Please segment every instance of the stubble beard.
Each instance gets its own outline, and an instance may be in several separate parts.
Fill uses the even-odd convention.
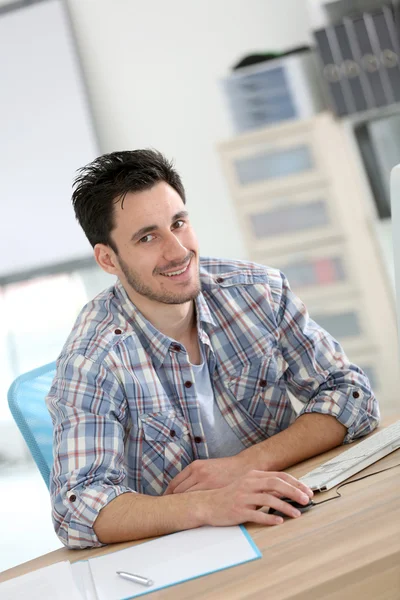
[[[197,277],[196,284],[191,290],[183,291],[179,293],[173,293],[168,291],[160,292],[155,291],[143,282],[138,274],[132,269],[119,257],[118,262],[126,280],[130,287],[137,293],[153,301],[170,305],[177,304],[182,304],[194,300],[199,294],[201,290],[199,275],[199,271],[197,271]],[[191,261],[195,256],[194,252],[191,254]]]

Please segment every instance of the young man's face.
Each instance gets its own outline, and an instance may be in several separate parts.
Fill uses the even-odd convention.
[[[121,208],[121,201],[115,205],[114,212],[115,227],[110,234],[118,250],[118,254],[115,258],[117,275],[127,288],[133,302],[136,294],[156,302],[167,304],[181,304],[194,299],[200,292],[198,242],[189,220],[185,205],[177,192],[165,182],[160,182],[150,189],[139,193],[127,193]]]

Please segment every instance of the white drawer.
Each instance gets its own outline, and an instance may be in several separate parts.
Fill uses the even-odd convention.
[[[232,145],[227,144],[221,147],[223,166],[231,191],[235,195],[250,193],[256,193],[260,188],[264,189],[268,187],[272,190],[284,186],[295,187],[323,181],[327,175],[324,169],[312,123],[308,122],[302,126],[281,128],[268,128],[250,138],[245,139],[241,142],[239,137]]]
[[[329,237],[340,236],[341,228],[334,201],[328,187],[314,187],[296,193],[271,195],[266,194],[249,197],[247,201],[238,203],[236,207],[240,222],[250,254],[259,254],[265,251],[277,253],[301,246],[308,246],[324,241]]]
[[[288,279],[291,288],[307,305],[309,301],[341,296],[348,296],[354,290],[354,270],[351,265],[348,245],[340,239],[340,242],[316,247],[314,245],[310,248],[293,250],[282,255],[252,254],[251,259],[256,262],[277,268],[285,274]]]

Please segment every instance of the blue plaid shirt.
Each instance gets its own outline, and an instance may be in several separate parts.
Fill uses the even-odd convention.
[[[54,426],[54,463],[51,480],[54,527],[62,542],[71,548],[101,545],[92,528],[98,513],[108,502],[126,491],[160,496],[171,480],[195,459],[207,459],[209,455],[200,414],[189,357],[182,345],[154,328],[132,304],[121,284],[117,284],[103,292],[83,308],[57,362],[57,373],[47,399]],[[379,422],[378,406],[367,378],[361,370],[349,361],[339,344],[310,318],[304,305],[292,292],[284,275],[278,270],[247,262],[202,258],[200,262],[201,293],[196,300],[198,332],[208,363],[215,399],[224,418],[246,448],[258,443],[290,426],[297,419],[288,395],[288,389],[305,405],[300,414],[314,412],[335,416],[347,429],[346,443],[373,430]]]

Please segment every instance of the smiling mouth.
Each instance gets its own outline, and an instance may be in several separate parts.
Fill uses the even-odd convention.
[[[176,276],[181,275],[187,271],[191,263],[191,259],[187,264],[186,266],[181,269],[173,271],[163,273],[159,273],[162,275],[168,277],[172,277]]]

